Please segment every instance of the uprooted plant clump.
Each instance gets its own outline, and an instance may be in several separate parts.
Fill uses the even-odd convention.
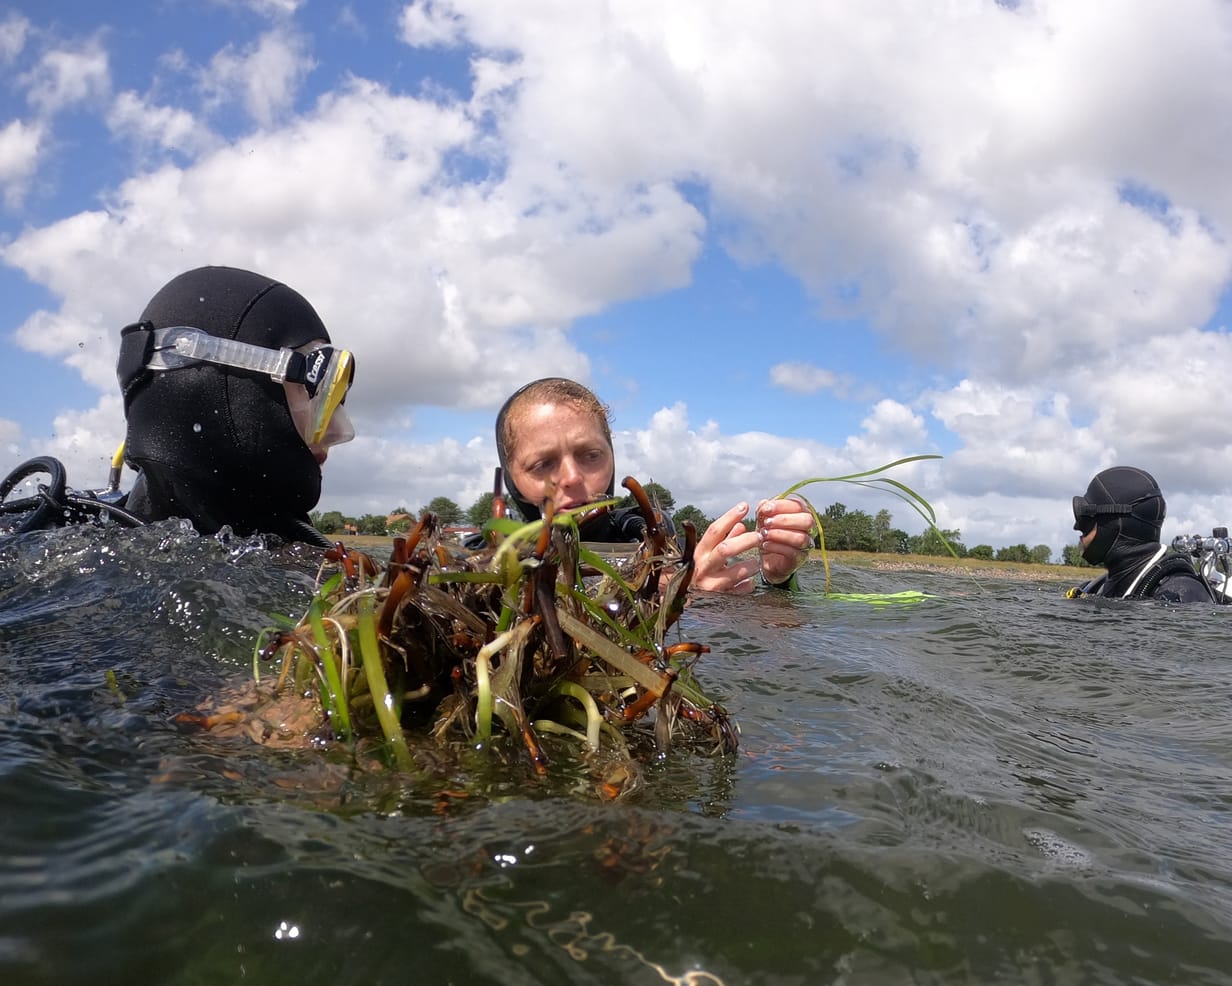
[[[438,518],[426,512],[406,538],[395,538],[390,558],[382,568],[367,555],[338,545],[327,554],[309,610],[299,622],[263,632],[256,648],[258,691],[238,710],[188,718],[210,727],[242,720],[249,736],[270,744],[351,744],[356,750],[379,747],[385,761],[402,770],[416,770],[416,751],[431,741],[489,744],[502,732],[520,744],[536,774],[550,771],[543,736],[571,737],[605,763],[599,795],[619,798],[636,772],[634,749],[665,750],[677,746],[727,754],[737,748],[737,729],[723,708],[706,697],[692,674],[706,645],[668,639],[687,601],[696,533],[686,522],[680,541],[670,535],[640,485],[630,477],[623,484],[636,497],[645,526],[641,542],[631,546],[582,543],[578,527],[617,501],[557,513],[548,503],[543,519],[526,525],[499,516],[484,526],[487,547],[477,551],[446,541]],[[280,659],[277,675],[260,682],[261,669]]]

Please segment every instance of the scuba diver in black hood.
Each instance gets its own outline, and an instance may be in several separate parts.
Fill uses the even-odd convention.
[[[260,274],[228,267],[203,267],[178,275],[153,296],[138,322],[123,328],[117,369],[127,424],[123,458],[139,473],[127,497],[117,493],[121,459],[114,460],[110,490],[80,495],[65,490],[62,467],[53,459],[32,459],[4,480],[3,494],[9,494],[19,473],[52,472],[53,483],[39,491],[43,504],[16,529],[28,530],[103,516],[130,525],[176,517],[187,518],[200,534],[211,535],[228,525],[238,535],[265,534],[321,546],[331,543],[309,523],[308,513],[319,501],[322,464],[331,445],[350,440],[354,434],[342,404],[353,377],[354,363],[350,352],[332,348],[327,330],[310,304],[295,290]]]
[[[1167,508],[1161,490],[1151,474],[1133,467],[1114,467],[1101,472],[1092,479],[1084,495],[1073,497],[1074,529],[1079,531],[1083,558],[1091,564],[1106,566],[1107,573],[1079,588],[1068,590],[1071,597],[1086,595],[1130,599],[1151,598],[1172,603],[1217,602],[1212,590],[1187,556],[1162,545],[1159,539]]]

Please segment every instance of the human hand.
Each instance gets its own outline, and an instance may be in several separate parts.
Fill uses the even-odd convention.
[[[813,543],[812,530],[814,521],[811,513],[803,501],[793,498],[763,500],[758,504],[756,533],[759,539],[760,570],[767,583],[777,585],[787,582],[797,569],[807,560]]]
[[[747,531],[743,525],[750,506],[742,501],[710,524],[695,546],[693,559],[694,569],[690,585],[695,589],[717,592],[748,593],[754,589],[753,578],[761,566],[760,557],[741,560],[736,556],[760,546],[763,536],[757,531]]]

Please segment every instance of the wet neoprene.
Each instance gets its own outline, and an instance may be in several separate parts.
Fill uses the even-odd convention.
[[[1162,523],[1166,515],[1166,505],[1158,484],[1148,472],[1132,467],[1112,467],[1099,473],[1091,480],[1084,497],[1096,510],[1097,535],[1083,552],[1084,559],[1094,565],[1104,564],[1109,557],[1121,553],[1136,555],[1138,546],[1153,544],[1158,546]],[[1132,508],[1132,512],[1103,514],[1098,512],[1100,506],[1125,505]]]
[[[1153,597],[1177,602],[1214,601],[1210,590],[1188,561],[1179,565],[1171,554],[1153,565],[1151,571],[1142,574],[1143,567],[1151,564],[1160,550],[1160,535],[1167,506],[1157,482],[1149,473],[1135,467],[1113,467],[1097,474],[1086,489],[1085,500],[1095,510],[1094,519],[1099,529],[1082,555],[1089,563],[1106,567],[1107,575],[1089,585],[1087,591],[1095,595],[1120,598],[1134,586],[1133,598]],[[1099,507],[1118,507],[1121,512],[1100,513]],[[1141,573],[1144,577],[1135,585]]]
[[[290,540],[325,542],[308,524],[307,512],[315,506],[320,496],[321,469],[294,425],[282,385],[261,374],[206,364],[162,372],[145,371],[140,350],[126,338],[117,370],[127,417],[126,461],[141,472],[126,507],[149,521],[184,516],[203,534],[211,534],[227,524],[238,534],[273,533]],[[328,331],[311,305],[292,288],[257,273],[226,267],[204,267],[180,274],[153,296],[138,323],[123,330],[126,336],[152,328],[187,325],[217,336],[268,348],[299,347],[317,339],[329,341]]]

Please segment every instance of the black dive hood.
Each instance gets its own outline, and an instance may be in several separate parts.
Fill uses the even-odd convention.
[[[135,338],[122,347],[117,372],[123,393],[127,425],[125,459],[141,473],[129,499],[130,509],[153,521],[177,516],[189,519],[201,534],[211,534],[227,524],[238,534],[273,533],[304,541],[302,526],[320,497],[321,469],[292,421],[282,384],[258,373],[206,364],[159,372],[146,370]],[[203,267],[178,275],[153,296],[137,324],[126,327],[124,337],[172,326],[192,326],[211,335],[273,349],[299,347],[317,339],[329,341],[328,331],[311,305],[297,291],[258,273],[226,267]]]
[[[1091,481],[1084,496],[1074,498],[1075,528],[1081,530],[1084,520],[1093,519],[1098,526],[1098,533],[1082,553],[1084,559],[1094,565],[1103,564],[1110,554],[1130,548],[1159,542],[1162,523],[1166,515],[1166,504],[1158,484],[1149,473],[1134,467],[1114,467],[1098,473]]]

